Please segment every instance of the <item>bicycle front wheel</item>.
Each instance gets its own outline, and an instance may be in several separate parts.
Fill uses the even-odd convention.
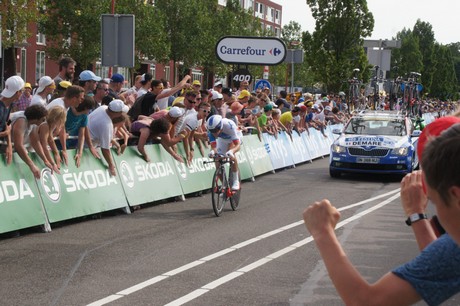
[[[241,190],[241,178],[238,172],[238,179],[240,183],[240,187],[238,191],[232,191],[232,196],[230,197],[230,201],[231,207],[233,211],[237,210],[237,209],[239,205]],[[233,171],[230,171],[229,180],[229,182],[233,182]]]
[[[212,186],[212,204],[215,215],[219,217],[223,211],[224,206],[226,199],[227,201],[226,190],[227,184],[225,174],[222,168],[218,167],[215,172],[213,177]]]

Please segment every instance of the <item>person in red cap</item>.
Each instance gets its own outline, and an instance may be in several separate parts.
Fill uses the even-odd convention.
[[[458,157],[460,150],[460,122],[452,124],[456,119],[450,118],[432,123],[434,127],[428,128],[427,142],[422,141],[421,164],[423,170],[414,172],[406,176],[401,184],[401,199],[408,218],[405,223],[412,227],[422,251],[417,257],[387,273],[373,284],[368,283],[349,261],[337,238],[334,230],[340,218],[338,210],[326,199],[310,205],[303,213],[305,224],[314,239],[323,259],[333,283],[346,305],[366,305],[370,303],[380,305],[412,305],[423,299],[429,305],[439,305],[460,291],[460,164]],[[436,237],[425,213],[427,197],[433,202],[440,221],[446,232],[443,236]],[[426,182],[427,196],[423,195],[422,180]],[[431,136],[439,132],[438,137]]]

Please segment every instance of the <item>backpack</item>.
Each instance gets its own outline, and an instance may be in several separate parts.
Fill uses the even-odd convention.
[[[130,109],[129,108],[128,114],[132,122],[137,120],[138,116],[142,114],[142,104],[146,94],[145,94],[140,97],[136,98],[136,99],[134,103]]]

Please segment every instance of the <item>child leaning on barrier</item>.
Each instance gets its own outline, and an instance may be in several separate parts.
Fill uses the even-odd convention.
[[[365,305],[411,305],[422,299],[430,305],[438,305],[460,291],[460,225],[458,221],[460,217],[460,163],[457,156],[460,151],[460,124],[454,124],[437,137],[429,140],[422,154],[422,162],[423,172],[417,171],[406,176],[402,182],[401,197],[406,214],[410,214],[407,224],[412,226],[420,246],[421,238],[427,244],[416,258],[386,274],[374,284],[369,284],[360,274],[349,261],[335,234],[334,229],[340,217],[340,212],[326,199],[309,206],[303,214],[306,227],[313,237],[327,268],[330,277],[340,295],[346,304]],[[434,203],[438,217],[446,232],[438,238],[425,234],[432,229],[424,213],[425,202],[419,196],[424,181],[428,198]]]

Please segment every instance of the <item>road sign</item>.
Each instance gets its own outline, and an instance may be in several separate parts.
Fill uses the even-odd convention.
[[[134,30],[134,15],[120,15],[102,14],[101,23],[101,57],[102,65],[107,66],[134,67],[134,37],[135,39]]]
[[[216,45],[216,54],[219,60],[225,63],[242,64],[274,65],[282,63],[286,55],[286,48],[284,42],[278,38],[274,37],[249,37],[227,36],[220,39]]]
[[[249,83],[247,84],[251,84],[252,78],[251,74],[250,73],[247,69],[237,69],[233,74],[232,79],[234,83],[239,84],[239,82],[246,81]]]
[[[262,89],[266,88],[271,89],[271,85],[269,81],[262,79],[260,80],[259,80],[255,83],[254,88],[257,89],[259,88]]]

